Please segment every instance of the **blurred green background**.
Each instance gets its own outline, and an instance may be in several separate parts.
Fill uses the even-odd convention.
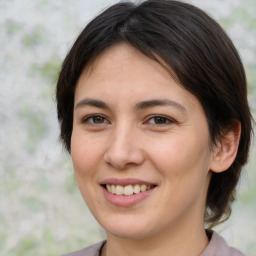
[[[54,97],[56,79],[62,60],[76,37],[88,21],[106,7],[117,1],[103,0],[0,0],[0,153],[0,254],[7,256],[25,256],[57,255],[84,247],[104,238],[104,232],[97,224],[86,207],[78,191],[74,177],[70,158],[64,151],[58,141],[58,127],[56,116]],[[202,8],[221,23],[232,39],[239,51],[246,68],[249,88],[249,101],[255,117],[256,109],[256,0],[196,0],[189,1]],[[256,256],[256,240],[255,236],[256,224],[256,146],[251,151],[250,161],[244,170],[243,176],[238,188],[238,201],[234,204],[232,217],[224,224],[216,229],[233,245],[250,256]]]

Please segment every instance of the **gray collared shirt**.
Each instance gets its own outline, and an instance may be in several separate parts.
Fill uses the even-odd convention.
[[[211,233],[212,233],[210,241],[208,245],[204,251],[200,256],[246,256],[238,250],[234,248],[228,246],[228,245],[224,239],[214,231],[207,231]],[[99,256],[100,251],[103,246],[106,242],[107,241],[103,241],[98,243],[81,250],[67,254],[61,256]]]

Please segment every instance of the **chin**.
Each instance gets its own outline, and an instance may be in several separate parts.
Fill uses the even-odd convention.
[[[153,235],[154,232],[157,232],[156,230],[154,231],[154,228],[146,222],[139,220],[141,221],[132,220],[134,221],[123,220],[125,219],[119,220],[117,219],[112,222],[100,222],[101,226],[105,229],[107,233],[120,238],[127,239],[137,240],[144,239],[148,237]]]
[[[110,230],[106,230],[107,234],[109,233],[110,234],[113,236],[115,236],[123,239],[136,240],[140,240],[145,239],[151,236],[149,231],[145,229],[144,230],[140,230],[132,228],[124,230],[120,228],[118,231],[116,227],[115,229]]]

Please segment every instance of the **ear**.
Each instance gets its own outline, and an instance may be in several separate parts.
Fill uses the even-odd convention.
[[[213,151],[213,156],[210,168],[210,170],[216,173],[219,173],[224,171],[228,169],[234,161],[237,154],[240,139],[241,133],[241,123],[237,120],[233,120],[232,122],[224,132],[217,145]]]

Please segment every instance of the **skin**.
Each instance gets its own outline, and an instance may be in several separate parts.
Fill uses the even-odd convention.
[[[163,67],[125,43],[121,43],[106,50],[84,69],[78,81],[75,93],[73,129],[71,141],[71,154],[76,177],[81,193],[87,205],[94,216],[107,232],[107,243],[102,254],[107,256],[124,255],[178,255],[200,255],[209,242],[204,229],[204,213],[206,196],[212,170],[219,172],[224,170],[232,161],[233,153],[231,157],[225,157],[232,148],[234,152],[236,147],[224,143],[212,151],[206,117],[203,109],[197,98],[178,84]],[[153,192],[149,196],[133,206],[127,207],[113,205],[104,198],[101,182],[109,178],[136,178],[157,185]],[[144,101],[157,100],[168,100],[170,104],[138,107]],[[94,105],[91,100],[96,100],[102,103]]]

